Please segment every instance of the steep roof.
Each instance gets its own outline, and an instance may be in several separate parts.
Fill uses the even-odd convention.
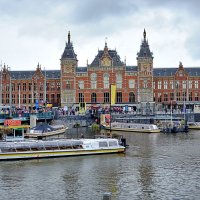
[[[86,73],[87,71],[87,67],[77,67],[76,70],[77,73]]]
[[[143,34],[144,38],[140,47],[140,50],[137,54],[138,57],[148,57],[153,58],[153,54],[150,50],[149,46],[148,41],[146,38],[146,33],[145,28]]]
[[[123,62],[121,61],[120,57],[117,52],[116,50],[108,50],[107,45],[107,43],[105,43],[105,45],[104,50],[99,50],[97,55],[96,55],[94,59],[90,65],[92,67],[98,67],[100,66],[100,62],[103,56],[106,54],[112,59],[112,65],[115,66],[123,66]]]
[[[11,78],[14,80],[18,80],[31,79],[35,72],[36,71],[11,71]],[[49,79],[59,79],[60,77],[60,70],[46,70],[46,78]],[[41,71],[44,76],[45,74],[44,69],[43,71]]]
[[[77,56],[74,51],[72,42],[70,40],[70,31],[68,34],[68,42],[67,42],[63,53],[61,57],[61,59],[73,59],[77,60]]]
[[[130,72],[135,71],[137,72],[137,66],[126,66],[126,71],[132,71]]]
[[[179,69],[177,68],[154,68],[153,71],[153,76],[163,76],[161,77],[168,76],[174,76],[176,72]],[[200,76],[200,68],[194,67],[196,68],[187,67],[186,69],[184,66],[184,70],[188,73],[189,76]]]

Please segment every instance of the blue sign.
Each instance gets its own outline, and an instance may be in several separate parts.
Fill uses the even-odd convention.
[[[35,105],[36,109],[39,109],[39,102],[40,101],[36,100]]]
[[[129,112],[128,111],[128,105],[125,105],[125,111]]]

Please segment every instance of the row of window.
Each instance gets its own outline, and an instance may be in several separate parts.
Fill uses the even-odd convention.
[[[186,89],[193,89],[191,88],[198,89],[199,87],[199,82],[198,80],[192,81],[194,80],[185,81],[187,80],[179,81],[181,80],[177,81],[169,80],[171,81],[158,81],[156,85],[156,83],[154,80],[153,84],[153,88],[156,89],[181,89],[179,88]],[[110,77],[105,76],[103,80],[103,87],[104,89],[108,89],[110,85],[109,78]],[[93,79],[95,80],[92,79],[90,83],[91,85],[91,89],[97,89],[97,80]],[[122,88],[122,83],[123,85],[122,79],[118,79],[117,81],[116,79],[116,87],[118,88]],[[85,87],[85,82],[83,81],[78,81],[78,88],[80,89],[84,89]],[[135,81],[134,79],[130,79],[129,82],[129,88],[135,88]],[[148,81],[146,80],[143,81],[143,86],[144,88],[148,88]],[[67,81],[67,89],[70,89],[71,87],[70,81]]]
[[[116,95],[116,103],[122,103],[123,101],[122,92],[117,92]],[[103,101],[105,103],[110,103],[110,94],[109,92],[105,92],[104,94]],[[130,92],[129,95],[129,101],[130,103],[134,103],[135,101],[135,94],[132,92]],[[97,95],[96,93],[92,93],[91,96],[91,103],[97,103]],[[79,93],[79,102],[85,102],[85,98],[83,93]]]
[[[109,89],[110,85],[110,83],[109,79],[107,79],[103,81],[103,88],[105,89]],[[85,82],[83,81],[78,81],[78,88],[80,89],[84,89],[85,87]],[[91,89],[97,89],[97,81],[92,80],[90,83],[91,85]],[[134,87],[135,89],[135,80],[129,80],[129,88],[133,89]],[[116,86],[118,89],[122,88],[122,80],[116,82]],[[72,82],[68,81],[66,83],[66,88],[69,89],[71,88],[71,83]],[[99,82],[98,83],[99,85]]]
[[[27,90],[31,91],[34,90],[34,91],[38,90],[43,91],[44,89],[44,84],[42,83],[34,83],[32,86],[32,83],[22,83],[22,85],[20,85],[17,83],[13,83],[11,84],[12,90],[13,91],[18,91],[19,89],[23,91],[27,91]],[[60,89],[60,82],[54,83],[56,82],[51,82],[53,83],[47,83],[46,86],[47,91],[52,90],[50,91],[55,91],[55,90],[59,91]],[[4,84],[6,85],[2,86],[2,91],[9,91],[10,89],[10,84]]]
[[[199,87],[199,82],[198,80],[192,81],[194,80],[185,81],[187,80],[179,81],[175,81],[171,80],[169,81],[158,81],[157,85],[157,89],[180,89],[178,88],[187,89],[187,88],[192,89],[193,87],[196,89],[200,88]],[[153,88],[156,89],[156,85],[154,81],[153,86]],[[193,85],[194,83],[194,86]]]
[[[175,93],[158,93],[157,100],[155,97],[155,93],[154,96],[154,101],[160,102],[165,101],[165,102],[168,101],[176,100],[177,101],[199,101],[199,93],[197,92],[189,92],[187,97],[187,93],[185,92],[176,92],[178,93],[173,94]]]
[[[25,104],[28,103],[29,103],[29,104],[33,102],[35,103],[36,99],[38,99],[40,100],[38,101],[43,101],[43,94],[40,94],[39,98],[38,98],[36,94],[35,93],[33,99],[31,94],[28,95],[24,94],[20,96],[20,102]],[[58,95],[53,94],[49,95],[47,93],[46,97],[46,101],[49,102],[53,102],[51,103],[57,102],[57,104],[60,100],[60,94],[56,94]],[[2,94],[2,102],[3,104],[10,103],[9,94],[5,94],[7,95]],[[12,94],[12,104],[20,103],[19,102],[19,95]]]

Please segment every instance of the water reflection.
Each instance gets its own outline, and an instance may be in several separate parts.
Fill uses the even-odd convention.
[[[71,199],[75,200],[82,199],[101,199],[104,192],[112,192],[112,200],[157,199],[200,199],[200,193],[199,191],[200,187],[199,178],[200,172],[200,158],[199,154],[200,150],[200,135],[197,130],[196,132],[192,132],[187,135],[183,134],[174,135],[154,134],[129,133],[121,132],[127,139],[129,146],[125,155],[106,155],[78,157],[60,158],[43,160],[23,161],[0,163],[0,188],[1,196],[5,199],[60,199],[58,200]],[[88,134],[87,130],[84,134]]]

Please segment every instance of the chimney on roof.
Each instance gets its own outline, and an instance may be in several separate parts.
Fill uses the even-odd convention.
[[[183,65],[181,61],[179,63],[179,68],[182,69],[183,69]]]

